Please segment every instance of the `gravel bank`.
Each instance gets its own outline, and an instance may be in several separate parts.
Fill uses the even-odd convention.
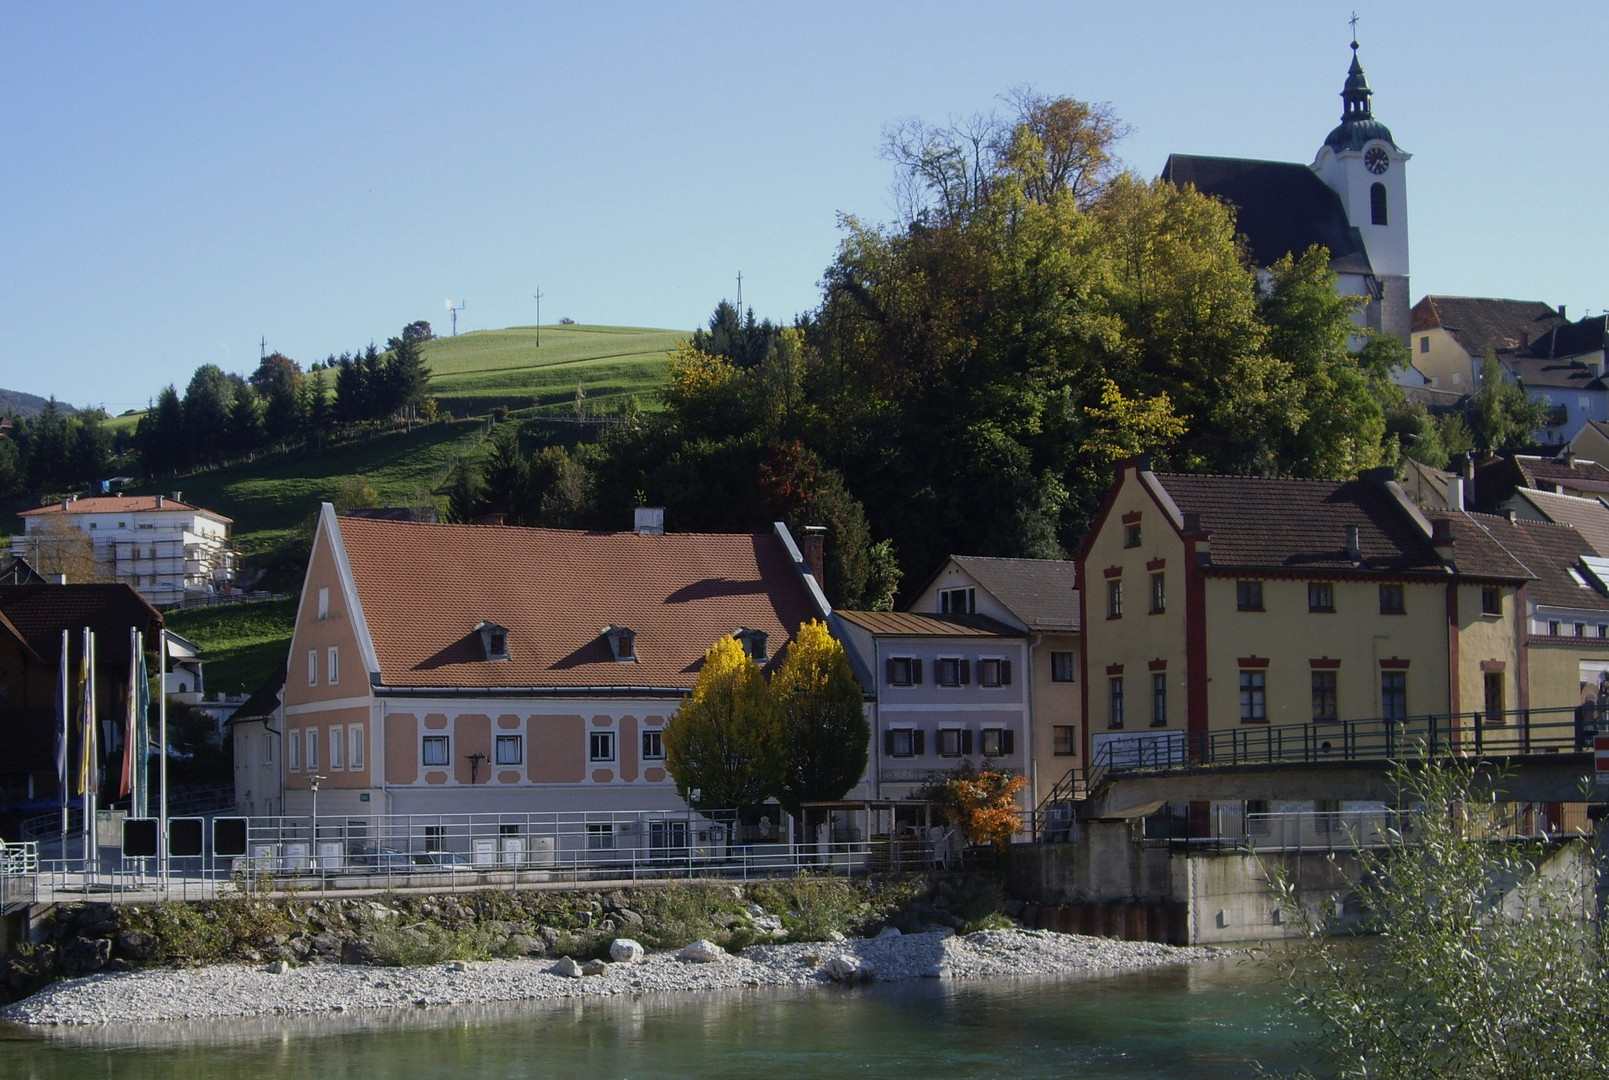
[[[981,932],[959,937],[940,932],[823,943],[755,946],[713,964],[682,960],[673,952],[650,952],[641,964],[612,963],[600,974],[578,977],[556,974],[553,960],[524,959],[440,964],[414,968],[386,968],[312,964],[275,973],[266,965],[231,965],[97,975],[61,982],[0,1011],[0,1019],[28,1025],[53,1026],[340,1012],[743,987],[830,984],[828,965],[839,956],[857,957],[875,981],[929,978],[1039,977],[1194,962],[1221,955],[1221,951],[1024,930]]]

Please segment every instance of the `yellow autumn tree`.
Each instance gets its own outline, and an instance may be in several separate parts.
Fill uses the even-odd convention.
[[[859,781],[866,768],[871,732],[864,710],[864,696],[841,643],[832,636],[824,622],[815,619],[802,624],[770,682],[785,752],[778,799],[790,813],[797,815],[803,802],[840,799]]]
[[[678,794],[699,812],[735,810],[756,806],[779,792],[784,746],[776,711],[759,667],[748,655],[740,641],[725,636],[711,645],[691,694],[666,725],[663,736],[667,768],[676,783]]]

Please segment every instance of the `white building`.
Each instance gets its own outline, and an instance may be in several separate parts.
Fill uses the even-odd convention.
[[[97,576],[133,586],[153,607],[177,604],[187,597],[228,590],[235,584],[237,554],[232,542],[232,519],[182,501],[176,491],[171,497],[124,495],[70,499],[21,513],[26,532],[13,538],[11,550],[37,567],[61,566],[65,546],[81,544],[73,530],[88,534]]]

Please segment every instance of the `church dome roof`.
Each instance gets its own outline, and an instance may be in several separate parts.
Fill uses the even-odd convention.
[[[1357,54],[1358,42],[1352,41],[1353,57],[1341,96],[1344,102],[1341,123],[1329,133],[1325,140],[1326,145],[1337,151],[1361,149],[1368,141],[1381,140],[1394,144],[1390,129],[1373,117],[1371,102],[1372,94]]]

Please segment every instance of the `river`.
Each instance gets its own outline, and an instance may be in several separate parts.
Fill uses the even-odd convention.
[[[1026,981],[912,982],[855,989],[772,989],[343,1015],[33,1031],[11,1028],[0,1034],[0,1077],[56,1080],[241,1077],[442,1080],[505,1078],[835,1078],[853,1074],[933,1080],[972,1077],[1210,1080],[1253,1075],[1256,1062],[1277,1071],[1297,1067],[1301,1029],[1280,1011],[1286,994],[1253,964],[1224,960],[1117,975]]]

